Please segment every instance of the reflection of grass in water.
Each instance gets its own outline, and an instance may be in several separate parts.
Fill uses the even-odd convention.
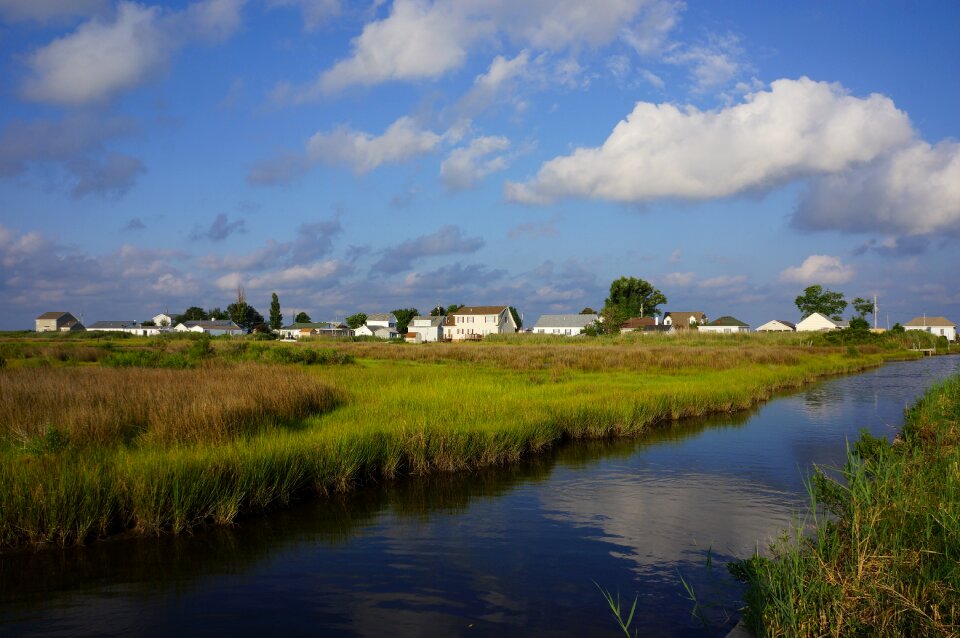
[[[818,636],[822,635],[919,636],[955,636],[960,634],[960,375],[932,389],[907,414],[901,438],[893,445],[864,433],[849,453],[840,481],[834,481],[818,470],[808,485],[811,501],[809,520],[798,523],[792,536],[786,536],[772,548],[773,559],[757,556],[734,565],[731,571],[748,584],[744,622],[760,635]]]
[[[341,403],[332,412],[300,421],[298,428],[267,426],[209,438],[203,430],[184,429],[195,436],[149,437],[94,438],[99,444],[27,455],[8,444],[0,459],[0,544],[35,542],[71,543],[121,530],[180,532],[206,523],[225,524],[241,513],[282,504],[303,490],[327,493],[348,490],[366,481],[511,463],[566,440],[636,436],[659,424],[716,412],[741,411],[775,392],[826,374],[849,372],[879,363],[879,356],[850,358],[835,350],[729,347],[714,348],[585,346],[581,348],[474,344],[435,349],[373,344],[346,344],[346,355],[404,353],[399,358],[361,359],[358,365],[308,368],[313,380],[329,388]],[[221,393],[223,397],[245,396],[255,390],[282,395],[289,384],[278,383],[274,374],[252,374]],[[188,372],[135,370],[111,370],[116,374]],[[173,419],[158,419],[176,433],[183,424]],[[214,340],[214,351],[236,348],[230,342]],[[192,372],[215,375],[215,362]],[[543,365],[556,365],[563,373],[541,372]],[[111,414],[119,405],[108,402],[102,408]]]

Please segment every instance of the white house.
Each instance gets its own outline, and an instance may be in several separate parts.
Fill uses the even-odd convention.
[[[903,325],[906,330],[918,330],[927,332],[937,336],[944,336],[950,341],[954,341],[957,337],[956,324],[944,317],[940,316],[929,317],[925,316],[917,317]]]
[[[836,321],[820,313],[815,312],[801,320],[796,326],[796,332],[815,331],[826,331],[849,328],[849,324],[845,321]]]
[[[152,318],[153,323],[157,326],[162,327],[168,327],[172,329],[176,324],[173,316],[165,313],[160,313]]]
[[[447,315],[443,328],[443,339],[453,341],[478,340],[490,334],[515,333],[518,328],[513,318],[508,306],[486,306],[466,307]]]
[[[690,312],[664,312],[662,324],[668,326],[672,326],[678,330],[692,327],[696,327],[704,325],[708,322],[706,314],[699,311],[694,311]]]
[[[793,332],[797,329],[796,324],[788,321],[774,319],[760,326],[755,330],[758,332]]]
[[[408,335],[407,339],[418,343],[423,342],[436,342],[442,339],[443,333],[443,322],[446,317],[440,316],[415,316],[411,320],[408,326]],[[411,339],[410,334],[416,335]]]
[[[399,338],[401,336],[394,327],[386,327],[380,326],[373,328],[373,336],[386,340]]]
[[[318,336],[349,336],[350,332],[348,327],[340,323],[320,322],[295,322],[281,328],[279,332],[282,339],[292,339],[297,340],[303,337]]]
[[[54,311],[44,313],[37,317],[35,321],[35,328],[36,332],[65,332],[79,330],[84,330],[84,326],[69,312],[58,312]]]
[[[357,337],[361,337],[366,336],[371,337],[375,336],[374,332],[374,328],[365,324],[353,329],[353,336]]]
[[[230,320],[193,320],[180,323],[175,327],[175,331],[180,332],[186,332],[205,333],[212,336],[229,335],[243,335],[245,330]]]
[[[90,331],[121,332],[137,336],[156,336],[162,333],[170,331],[166,328],[154,325],[144,325],[135,321],[99,321],[86,328]]]
[[[698,331],[704,333],[728,334],[749,332],[750,328],[749,325],[731,316],[723,316],[707,324],[699,326]]]
[[[366,325],[373,329],[379,327],[396,328],[397,324],[397,318],[391,313],[376,313],[367,316]]]
[[[569,336],[573,336],[582,334],[585,328],[598,320],[598,314],[548,314],[540,316],[532,331],[537,334],[547,334]]]

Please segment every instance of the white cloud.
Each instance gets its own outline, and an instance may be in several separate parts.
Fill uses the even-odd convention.
[[[897,109],[889,98],[875,93],[864,99],[851,96],[839,85],[803,79],[774,81],[769,91],[748,94],[742,104],[714,111],[701,111],[691,106],[682,108],[669,104],[638,103],[627,119],[620,122],[600,148],[579,148],[571,155],[558,157],[544,164],[535,178],[526,184],[507,183],[507,198],[524,203],[546,203],[565,197],[584,197],[636,203],[664,197],[703,199],[729,196],[749,190],[768,188],[800,177],[837,172],[873,159],[909,141],[914,134],[907,115]]]
[[[317,133],[311,137],[307,144],[307,155],[312,163],[346,164],[351,166],[356,173],[361,174],[369,172],[383,164],[403,162],[411,157],[433,151],[443,139],[441,135],[421,129],[414,120],[408,117],[401,117],[391,124],[381,136],[374,136],[365,132],[357,132],[345,127],[329,133]]]
[[[524,78],[526,74],[529,61],[529,51],[522,51],[511,60],[499,55],[494,58],[487,72],[477,76],[471,89],[460,101],[457,106],[457,110],[469,116],[481,112],[497,100],[500,95],[507,91],[516,80]]]
[[[870,164],[844,173],[816,179],[802,198],[794,217],[794,224],[807,229],[833,229],[851,232],[873,232],[900,233],[914,236],[939,233],[960,234],[960,142],[942,141],[934,146],[922,141],[916,142]]]
[[[644,9],[644,18],[631,27],[624,28],[623,39],[640,55],[651,55],[657,53],[664,47],[668,35],[676,26],[680,18],[680,14],[686,7],[684,2],[667,0],[649,3]]]
[[[510,145],[509,139],[502,137],[487,136],[473,139],[468,146],[453,149],[449,155],[441,164],[440,172],[442,180],[449,190],[461,190],[474,187],[485,177],[491,173],[502,170],[507,167],[507,158],[502,155],[489,156],[508,149]]]
[[[706,44],[679,48],[668,55],[666,61],[673,64],[689,67],[690,73],[694,82],[694,91],[703,93],[726,84],[739,74],[743,66],[740,60],[742,53],[738,37],[729,34],[724,36],[713,35]]]
[[[779,279],[783,282],[806,284],[818,283],[823,284],[841,284],[850,281],[856,273],[851,266],[843,264],[839,257],[824,255],[809,255],[800,266],[789,267],[780,273]]]
[[[695,277],[695,272],[671,272],[673,273],[668,273],[662,277],[663,285],[670,286],[686,287],[693,284]]]
[[[57,39],[31,54],[26,61],[33,75],[22,86],[22,95],[31,100],[73,106],[102,102],[139,85],[163,69],[174,51],[192,38],[219,42],[228,37],[240,26],[239,10],[245,0],[202,0],[189,6],[183,12],[165,14],[159,7],[148,7],[131,2],[120,2],[111,21],[95,17],[81,25],[72,33]]]
[[[577,0],[530,0],[520,3],[507,0],[395,0],[388,16],[368,23],[353,41],[350,56],[337,62],[306,87],[279,86],[273,95],[282,101],[303,102],[352,86],[365,86],[390,81],[416,81],[437,78],[463,66],[473,46],[507,40],[515,45],[555,53],[605,45],[619,37],[629,37],[634,46],[646,49],[657,46],[674,26],[679,3],[654,0],[598,0],[588,3]]]

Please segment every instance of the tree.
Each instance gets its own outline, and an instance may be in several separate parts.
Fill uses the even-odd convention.
[[[432,309],[429,315],[434,317],[439,316],[446,316],[446,309],[439,305]]]
[[[238,287],[237,292],[237,301],[227,307],[226,313],[231,320],[247,332],[256,324],[265,322],[263,316],[254,308],[246,302],[245,293],[243,287]]]
[[[199,307],[194,306],[186,309],[183,314],[178,317],[177,318],[178,323],[186,321],[193,321],[206,320],[209,318],[209,314]]]
[[[464,304],[450,304],[446,309],[445,314],[449,315],[454,313],[458,311],[464,307]]]
[[[581,310],[579,314],[583,315],[592,314],[599,314],[593,308],[589,307],[586,307]]]
[[[270,308],[270,320],[269,325],[272,330],[278,330],[282,327],[283,317],[278,296],[274,291],[272,294],[272,298]]]
[[[218,307],[206,311],[209,319],[214,320],[229,320],[230,316],[228,312]]]
[[[853,317],[849,322],[848,328],[852,331],[868,331],[870,327],[869,322],[862,317]]]
[[[652,316],[660,314],[659,306],[667,303],[667,297],[646,280],[630,277],[621,277],[611,283],[609,296],[605,301],[604,309],[601,313],[604,318],[604,332],[617,332],[622,324],[629,318],[641,316]]]
[[[402,308],[391,311],[397,320],[397,333],[404,334],[406,333],[410,322],[414,317],[419,315],[419,311],[415,308]]]
[[[867,315],[872,314],[874,309],[873,302],[860,297],[856,297],[851,304],[860,318],[865,320]]]
[[[367,319],[367,315],[361,312],[347,317],[345,321],[350,328],[355,330],[365,324]]]
[[[294,321],[297,323],[311,323],[311,318],[306,312],[302,311],[296,315]]]
[[[890,333],[895,334],[900,334],[905,333],[905,329],[898,321],[890,328]]]
[[[826,290],[819,285],[811,285],[805,289],[803,294],[795,299],[795,303],[804,318],[816,312],[829,317],[836,321],[840,321],[842,313],[848,305],[844,297],[843,293]]]
[[[518,331],[522,327],[523,323],[522,318],[520,314],[517,309],[513,306],[509,306],[509,309],[515,323],[516,323]]]

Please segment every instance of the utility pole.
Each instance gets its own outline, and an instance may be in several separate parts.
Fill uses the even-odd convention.
[[[877,296],[878,295],[874,294],[873,314],[874,318],[874,328],[876,331],[877,327],[877,320],[878,322],[877,314],[878,310],[877,301]]]

